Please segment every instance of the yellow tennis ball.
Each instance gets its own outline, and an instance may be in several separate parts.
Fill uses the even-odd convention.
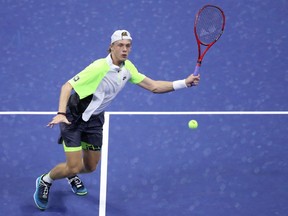
[[[196,129],[198,126],[198,122],[195,120],[190,120],[188,124],[188,127],[191,129]]]

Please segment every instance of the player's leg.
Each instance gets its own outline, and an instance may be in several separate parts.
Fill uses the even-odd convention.
[[[94,152],[96,151],[84,150],[83,151],[83,157],[81,161],[82,166],[81,167],[78,172],[77,168],[75,171],[77,171],[75,174],[75,172],[71,174],[67,177],[68,182],[70,185],[73,192],[74,193],[81,196],[85,195],[88,193],[86,188],[84,185],[84,184],[80,178],[77,174],[80,173],[89,173],[93,172],[96,168],[101,156],[100,151]]]
[[[101,151],[83,150],[83,158],[84,170],[80,173],[89,173],[95,171],[97,167],[99,160],[100,162],[101,155]]]
[[[103,132],[104,117],[104,113],[100,113],[102,114],[90,116],[91,117],[88,122],[84,124],[86,129],[82,131],[81,136],[81,143],[83,151],[83,169],[79,172],[82,173],[88,173],[93,172],[96,168],[101,156],[101,152]],[[87,192],[86,188],[85,188],[83,183],[77,175],[69,178],[68,181],[71,185],[72,191],[78,195],[85,195]]]
[[[90,119],[86,122],[81,122],[81,146],[83,150],[83,161],[82,159],[83,164],[82,169],[78,173],[88,173],[93,172],[96,168],[101,156],[102,137],[104,118],[104,113],[97,115],[92,115]],[[73,192],[78,195],[83,195],[87,194],[87,190],[78,175],[68,177],[69,183]]]
[[[93,172],[96,168],[101,156],[101,152],[103,135],[104,113],[104,112],[97,115],[92,115],[87,125],[86,129],[81,135],[81,143],[83,150],[83,161],[85,169],[83,172]]]
[[[86,171],[86,169],[83,162],[83,154],[82,149],[77,156],[77,162],[73,156],[73,152],[71,155],[71,152],[66,152],[67,163],[66,165],[68,169],[69,170],[70,170],[65,177],[66,177],[71,187],[71,189],[76,195],[80,195],[82,196],[87,194],[87,190],[80,178],[79,178],[77,174],[80,173],[85,173]],[[71,157],[72,155],[72,159]]]
[[[47,175],[43,175],[37,179],[36,190],[34,196],[35,204],[42,210],[46,209],[48,202],[49,189],[53,180],[64,178],[67,178],[73,192],[78,195],[83,195],[87,194],[87,190],[81,180],[77,175],[77,173],[86,173],[93,172],[96,168],[101,156],[100,152],[102,145],[102,135],[104,120],[104,112],[100,114],[92,116],[88,122],[81,122],[81,124],[73,125],[60,124],[61,134],[61,141],[63,144],[67,162],[59,164],[52,169]]]
[[[93,172],[96,168],[101,156],[100,151],[83,150],[83,158],[82,163],[83,165],[81,171],[78,173],[89,173]],[[82,196],[87,194],[88,193],[87,190],[82,181],[77,174],[68,178],[68,182],[71,186],[72,191],[77,195],[78,195]]]
[[[66,162],[56,165],[49,173],[50,178],[54,180],[61,179],[69,177],[74,176],[83,171],[84,169],[84,167],[82,157],[82,150],[78,150],[80,151],[66,152],[65,151],[66,158]]]
[[[84,168],[82,156],[81,135],[81,131],[79,130],[77,125],[69,125],[62,123],[60,124],[61,132],[61,142],[63,143],[64,149],[66,156],[66,162],[56,165],[48,174],[44,174],[37,178],[36,183],[36,190],[33,197],[36,205],[39,209],[44,210],[46,209],[48,205],[49,191],[53,181],[54,180],[76,175],[78,173],[85,169]]]

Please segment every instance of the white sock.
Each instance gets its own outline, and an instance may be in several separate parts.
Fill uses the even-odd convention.
[[[50,176],[50,171],[49,173],[43,176],[42,179],[44,181],[50,184],[52,184],[53,180]]]

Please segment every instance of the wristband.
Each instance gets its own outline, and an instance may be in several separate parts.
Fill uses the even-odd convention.
[[[66,113],[64,112],[57,112],[57,115],[62,115],[66,116]]]
[[[173,89],[176,90],[184,88],[187,88],[187,86],[184,78],[183,80],[179,80],[173,81]]]

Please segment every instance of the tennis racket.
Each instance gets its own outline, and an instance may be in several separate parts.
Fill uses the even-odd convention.
[[[223,33],[225,25],[225,17],[224,13],[222,9],[216,6],[212,5],[206,5],[200,9],[196,15],[196,18],[194,24],[194,32],[196,39],[198,47],[198,57],[196,66],[193,74],[196,76],[199,74],[201,64],[204,57],[207,52],[217,41],[221,36]],[[202,53],[201,51],[201,47],[205,48],[205,49]]]

